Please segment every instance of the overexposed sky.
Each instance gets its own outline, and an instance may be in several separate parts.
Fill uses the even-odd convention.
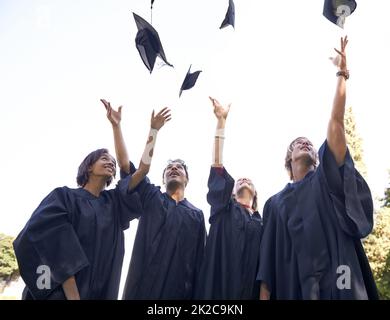
[[[42,199],[56,186],[76,187],[77,168],[86,155],[97,148],[106,147],[114,154],[111,128],[99,99],[106,98],[113,106],[124,105],[122,127],[131,159],[138,165],[146,141],[151,111],[167,106],[172,107],[172,120],[159,132],[150,177],[155,184],[161,184],[161,175],[168,159],[179,157],[188,162],[190,179],[186,196],[195,205],[203,209],[207,220],[210,211],[206,201],[207,185],[216,120],[207,96],[212,95],[224,104],[233,102],[226,129],[224,164],[233,177],[247,176],[253,179],[260,195],[260,204],[283,187],[289,180],[284,168],[284,158],[287,145],[298,135],[308,136],[318,148],[324,140],[336,83],[335,68],[328,59],[339,45],[339,38],[347,33],[350,40],[347,50],[351,78],[348,82],[348,104],[354,108],[358,131],[363,139],[369,184],[375,196],[381,197],[388,182],[387,171],[390,167],[389,128],[390,102],[388,84],[390,69],[390,2],[385,0],[360,0],[354,14],[348,18],[344,31],[322,17],[323,0],[279,1],[251,0],[235,0],[236,14],[236,28],[218,29],[227,11],[228,0],[155,0],[153,12],[153,26],[158,30],[168,61],[175,67],[156,65],[152,75],[145,67],[135,46],[136,27],[132,11],[150,22],[150,0],[0,0],[0,76],[1,110],[0,120],[1,162],[3,181],[0,187],[0,232],[16,236]],[[191,63],[193,71],[202,70],[195,87],[178,97],[180,86]],[[130,250],[136,226],[133,222],[130,231],[126,233]]]

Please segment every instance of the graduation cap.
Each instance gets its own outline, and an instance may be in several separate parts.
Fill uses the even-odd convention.
[[[159,36],[156,30],[149,23],[139,16],[134,13],[133,14],[138,30],[135,40],[136,46],[143,61],[145,65],[151,73],[153,70],[154,66],[157,56],[158,56],[169,66],[173,67],[173,65],[168,62],[165,55]]]
[[[323,15],[330,21],[335,24],[344,29],[345,18],[353,13],[357,7],[357,3],[353,0],[325,0],[324,3]]]
[[[229,4],[228,9],[226,13],[225,19],[223,21],[220,27],[220,29],[221,29],[231,24],[234,29],[235,19],[235,6],[233,0],[229,0]]]
[[[202,71],[197,71],[192,73],[190,72],[191,66],[190,64],[190,67],[187,73],[180,89],[179,96],[180,97],[182,93],[183,90],[187,90],[192,88],[195,84],[197,80],[199,75]]]

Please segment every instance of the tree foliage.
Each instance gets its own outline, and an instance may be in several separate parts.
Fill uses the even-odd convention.
[[[370,263],[379,292],[382,299],[390,299],[390,208],[385,208],[383,207],[376,212],[374,216],[375,218],[375,226],[373,232],[365,239],[364,244],[365,250]]]
[[[389,186],[385,189],[385,193],[384,198],[381,199],[382,202],[383,200],[383,207],[390,208],[390,169],[389,172]]]
[[[375,224],[373,232],[364,240],[364,247],[371,266],[378,289],[381,299],[390,299],[390,186],[385,192],[384,207],[376,211],[374,215]],[[345,130],[348,147],[355,164],[356,169],[366,178],[367,174],[367,170],[363,158],[363,142],[357,131],[356,127],[355,118],[351,107],[348,107],[345,114]]]
[[[363,150],[363,142],[357,131],[356,126],[355,118],[351,106],[346,109],[344,120],[347,144],[350,152],[355,164],[355,168],[357,169],[362,176],[366,178],[367,172],[366,166],[363,160],[364,153]]]
[[[0,232],[0,278],[7,279],[11,278],[18,274],[18,267],[12,244],[14,239],[10,236],[5,235]]]

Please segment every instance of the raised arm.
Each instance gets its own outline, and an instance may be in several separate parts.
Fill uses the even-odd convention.
[[[100,100],[104,105],[107,111],[107,117],[111,124],[112,125],[114,140],[116,156],[118,163],[120,169],[125,172],[129,174],[130,172],[130,168],[129,159],[124,139],[122,134],[120,122],[121,122],[121,116],[122,106],[119,106],[118,111],[116,111],[111,107],[110,103],[103,99]]]
[[[225,109],[215,98],[209,97],[213,105],[214,109],[214,113],[217,119],[217,126],[215,135],[214,140],[213,157],[212,162],[212,167],[223,167],[223,150],[225,135],[224,137],[224,132],[226,120],[230,109],[231,103]]]
[[[155,115],[154,109],[151,116],[151,123],[148,138],[143,155],[138,168],[130,181],[129,190],[134,189],[145,177],[148,173],[150,168],[154,148],[158,132],[163,126],[167,122],[171,119],[170,109],[164,108]],[[107,117],[111,123],[113,128],[115,148],[118,163],[120,168],[126,173],[130,173],[130,165],[126,147],[123,137],[120,125],[121,119],[121,105],[116,112],[105,99],[101,99],[107,110]]]
[[[347,149],[344,124],[344,119],[346,99],[346,81],[349,77],[349,72],[347,68],[346,54],[345,49],[348,42],[347,35],[345,38],[341,38],[341,46],[340,50],[335,49],[339,56],[334,60],[339,69],[337,73],[337,85],[331,115],[328,126],[327,135],[327,142],[330,150],[334,156],[338,165],[341,166],[344,162]]]
[[[149,132],[148,137],[144,151],[138,168],[134,174],[132,175],[132,179],[130,180],[129,189],[131,190],[135,188],[146,176],[149,172],[153,155],[155,145],[158,131],[163,127],[166,122],[170,121],[171,117],[169,108],[163,108],[156,116],[153,109],[151,117],[150,131]]]
[[[150,129],[148,137],[144,151],[140,162],[139,167],[136,173],[139,172],[141,180],[146,176],[150,169],[152,159],[158,132],[164,125],[167,122],[171,120],[171,116],[170,111],[171,110],[166,107],[161,110],[155,115],[154,109],[151,116]]]

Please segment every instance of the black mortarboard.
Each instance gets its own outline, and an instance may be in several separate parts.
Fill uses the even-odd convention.
[[[228,9],[226,13],[225,19],[223,21],[220,27],[220,29],[221,29],[231,24],[234,29],[235,19],[235,6],[233,0],[229,0],[229,4]]]
[[[191,73],[190,74],[191,64],[190,67],[187,73],[180,89],[179,96],[180,97],[182,93],[183,90],[187,90],[192,88],[195,84],[199,75],[202,71],[198,71]]]
[[[168,66],[174,66],[167,61],[158,33],[149,23],[139,16],[133,12],[134,17],[138,30],[135,40],[136,46],[145,65],[151,73],[153,71],[154,65],[158,55]]]
[[[344,27],[345,18],[354,12],[357,6],[357,3],[353,0],[325,0],[324,3],[323,15],[330,21],[335,24],[342,28]],[[342,6],[346,6],[349,7],[349,10],[346,8]],[[339,8],[339,12],[337,12],[338,7]]]

